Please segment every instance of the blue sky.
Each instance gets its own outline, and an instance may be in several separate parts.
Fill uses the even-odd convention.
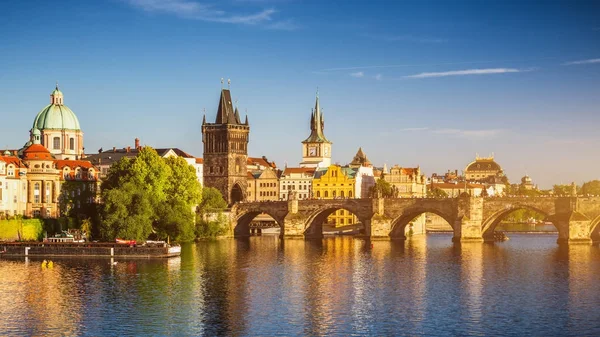
[[[95,1],[12,1],[4,4],[0,20],[0,98],[3,103],[1,147],[17,148],[26,142],[34,117],[47,103],[56,80],[65,95],[65,103],[76,113],[85,134],[86,152],[131,145],[137,136],[144,144],[160,147],[176,146],[202,157],[201,128],[203,108],[209,121],[215,118],[222,78],[231,79],[232,94],[238,101],[242,115],[247,111],[251,127],[250,155],[272,158],[281,167],[301,162],[300,142],[308,136],[310,115],[318,86],[325,117],[325,133],[333,143],[333,162],[349,163],[360,145],[375,165],[420,166],[428,174],[463,168],[476,156],[493,153],[513,183],[527,173],[543,188],[554,184],[600,179],[600,1],[485,1],[463,2],[248,0],[201,1],[187,0],[101,0]]]

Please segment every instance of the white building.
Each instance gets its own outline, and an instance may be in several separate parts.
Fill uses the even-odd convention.
[[[312,182],[314,175],[315,169],[306,167],[290,168],[286,167],[280,177],[280,191],[279,195],[281,200],[288,200],[291,192],[295,192],[299,200],[312,198]]]
[[[21,160],[15,155],[9,152],[5,152],[3,156],[0,156],[0,182],[1,186],[0,197],[0,213],[11,216],[24,214],[26,209],[28,193],[26,175],[27,169]]]

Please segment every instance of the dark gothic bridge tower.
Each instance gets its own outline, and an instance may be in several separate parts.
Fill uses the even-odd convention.
[[[206,116],[203,117],[202,131],[204,148],[204,161],[203,170],[205,186],[217,188],[229,205],[245,200],[247,184],[247,147],[250,129],[247,116],[244,123],[241,122],[238,109],[233,107],[231,96],[229,89],[222,89],[215,123],[206,123]]]

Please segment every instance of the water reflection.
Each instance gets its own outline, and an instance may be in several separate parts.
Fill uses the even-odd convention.
[[[454,244],[447,233],[404,242],[372,241],[340,237],[314,241],[286,240],[267,236],[236,240],[209,241],[182,247],[182,256],[176,259],[132,260],[86,259],[57,259],[52,269],[41,269],[41,260],[0,259],[0,331],[8,335],[121,335],[124,331],[132,335],[276,336],[281,335],[543,335],[600,335],[598,320],[600,316],[600,250],[599,246],[555,245],[556,236],[511,234],[511,241],[494,244]]]

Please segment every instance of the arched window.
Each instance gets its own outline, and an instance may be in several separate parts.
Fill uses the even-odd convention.
[[[318,199],[319,198],[321,197],[320,192],[321,191],[317,191],[316,195]]]
[[[335,192],[337,191],[333,191],[332,193],[332,197],[335,198],[336,198],[337,193]]]
[[[328,195],[328,191],[325,191],[324,193],[324,197],[326,197],[327,199]]]
[[[53,140],[53,149],[60,149],[60,137],[54,137]]]
[[[344,191],[341,191],[340,193],[340,197],[344,198]]]
[[[348,197],[351,198],[352,198],[352,191],[349,191],[348,193]]]
[[[74,138],[70,138],[70,150],[75,150],[75,140]]]

